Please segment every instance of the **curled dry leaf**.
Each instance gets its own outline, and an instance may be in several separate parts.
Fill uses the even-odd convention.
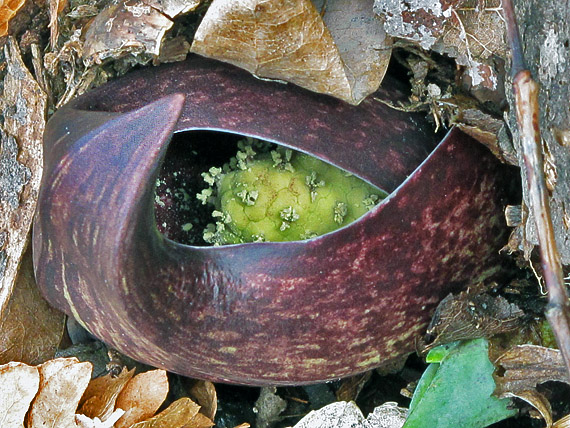
[[[29,246],[24,255],[19,270],[13,292],[5,311],[0,317],[0,364],[12,361],[18,361],[34,365],[41,363],[53,357],[64,333],[65,318],[64,314],[49,306],[40,294],[34,279],[31,246]]]
[[[540,414],[544,420],[547,428],[551,428],[553,420],[552,417],[552,409],[549,401],[544,395],[533,389],[529,390],[509,393],[504,394],[505,397],[515,397],[520,399],[526,402],[535,408]]]
[[[234,64],[260,77],[288,81],[313,91],[331,95],[357,105],[364,97],[377,89],[383,77],[390,53],[390,40],[386,38],[380,23],[374,19],[370,1],[363,0],[353,1],[328,1],[323,19],[310,0],[247,0],[238,2],[230,0],[214,0],[197,30],[192,47],[192,52]]]
[[[570,384],[570,380],[565,371],[565,367],[559,350],[535,345],[520,345],[514,347],[503,354],[497,359],[496,364],[502,366],[505,370],[504,375],[496,378],[497,390],[497,394],[501,394],[509,392],[518,392],[533,389],[539,384],[549,381],[558,381]]]
[[[104,60],[111,57],[119,57],[127,53],[137,54],[146,53],[158,56],[161,41],[165,33],[172,25],[172,21],[162,14],[141,1],[130,0],[116,4],[110,4],[95,18],[86,31],[85,38],[83,57],[86,62],[99,64]]]
[[[24,4],[26,0],[2,0],[0,3],[0,37],[6,36],[8,33],[9,23],[11,19],[15,16],[18,11]]]
[[[387,35],[380,20],[373,14],[373,0],[313,0],[314,5],[321,14],[322,18],[333,38],[344,67],[344,71],[350,87],[351,92],[346,100],[351,103],[357,104],[370,94],[377,90],[383,79],[391,57],[392,40]]]
[[[63,10],[66,6],[69,0],[49,0],[49,9],[50,21],[49,25],[50,31],[50,45],[54,48],[57,44],[57,40],[59,36],[58,16]]]
[[[116,423],[115,428],[127,428],[134,424],[152,417],[166,398],[169,390],[168,380],[166,371],[162,370],[152,370],[135,376],[127,383],[116,399],[115,408],[125,410],[123,417]]]
[[[521,325],[521,319],[524,314],[515,304],[511,304],[504,298],[500,296],[494,297],[487,294],[472,294],[468,291],[460,292],[457,296],[449,295],[438,305],[427,331],[429,335],[436,336],[429,348],[454,341],[484,337],[488,338],[494,335],[514,330]]]
[[[213,382],[199,380],[194,383],[190,389],[189,394],[192,399],[201,406],[200,413],[212,420],[214,419],[217,409],[217,394]]]
[[[18,269],[25,247],[37,201],[38,191],[42,173],[42,138],[45,125],[46,96],[23,63],[18,47],[14,40],[9,38],[5,46],[5,52],[7,71],[4,81],[3,95],[0,99],[0,115],[4,117],[3,127],[0,127],[0,316],[4,310],[12,292]]]
[[[555,422],[553,426],[555,428],[570,428],[570,414],[569,414]]]
[[[38,368],[29,366],[23,363],[12,362],[7,364],[0,366],[0,419],[3,427],[18,428],[24,428],[24,419],[29,407],[39,388],[40,377]]]
[[[200,406],[198,405],[188,398],[181,398],[173,403],[167,408],[154,417],[142,422],[135,424],[130,428],[180,428],[190,426],[195,427],[191,424],[194,419],[199,413]]]
[[[56,427],[61,428],[75,428],[75,414],[79,401],[91,378],[92,367],[90,363],[79,362],[76,358],[58,358],[47,362],[39,366],[40,380],[39,390],[31,406],[28,417],[28,428]]]
[[[125,386],[133,377],[135,370],[128,370],[124,367],[122,371],[118,376],[114,377],[110,374],[97,378],[90,382],[79,403],[79,408],[78,413],[93,418],[98,418],[104,421],[112,414],[115,408],[115,404],[118,396]]]
[[[563,360],[559,350],[533,345],[520,345],[514,347],[503,354],[497,359],[496,364],[502,366],[505,370],[503,375],[495,377],[497,387],[496,394],[505,397],[517,397],[527,402],[537,409],[543,417],[548,427],[552,426],[552,417],[550,403],[546,397],[536,390],[536,386],[547,381],[558,381],[570,384]]]
[[[178,0],[128,0],[115,4],[111,4],[95,17],[85,33],[85,40],[83,54],[83,59],[88,63],[100,63],[107,58],[111,57],[116,58],[128,53],[135,55],[145,53],[157,57],[160,52],[161,43],[165,33],[174,24],[170,18],[194,9],[199,5],[200,0],[193,0],[185,2]]]

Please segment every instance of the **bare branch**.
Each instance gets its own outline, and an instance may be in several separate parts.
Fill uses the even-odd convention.
[[[525,64],[521,41],[511,0],[503,0],[503,7],[507,24],[507,33],[512,52],[512,63],[513,85],[517,121],[520,132],[522,153],[526,175],[529,197],[529,208],[535,219],[544,280],[548,293],[548,304],[546,312],[546,316],[552,328],[566,365],[568,373],[570,374],[570,305],[564,281],[560,256],[557,248],[549,203],[548,192],[544,172],[544,161],[542,151],[542,141],[539,125],[538,85],[533,79]]]

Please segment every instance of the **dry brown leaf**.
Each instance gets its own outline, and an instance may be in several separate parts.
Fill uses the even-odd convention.
[[[246,422],[244,423],[243,423],[234,427],[235,428],[250,428],[250,424]]]
[[[171,18],[173,18],[179,15],[192,11],[198,7],[202,0],[143,0],[145,4],[161,12]]]
[[[76,414],[75,418],[78,428],[116,428],[115,423],[122,417],[125,412],[120,409],[116,409],[104,422],[97,418],[92,419],[84,415],[80,414]]]
[[[484,0],[482,9],[477,7],[479,0],[464,0],[461,5],[450,8],[451,14],[445,25],[442,37],[432,48],[438,52],[447,54],[452,57],[456,58],[459,64],[468,66],[475,62],[481,62],[493,56],[506,57],[505,31],[504,20],[502,16],[501,0]]]
[[[109,57],[116,58],[128,53],[135,54],[147,53],[157,56],[163,36],[172,25],[172,21],[161,13],[147,5],[140,0],[129,0],[118,4],[110,4],[91,22],[85,34],[85,40],[83,54],[83,59],[88,63],[99,64]]]
[[[16,43],[9,37],[5,46],[5,52],[7,71],[4,81],[3,95],[0,99],[0,113],[5,121],[0,129],[0,316],[4,310],[12,293],[19,265],[24,252],[35,209],[42,172],[42,138],[45,125],[46,96],[25,66]]]
[[[546,428],[552,427],[552,409],[549,400],[542,394],[535,390],[528,390],[524,391],[520,391],[516,393],[507,393],[503,394],[503,397],[515,397],[520,399],[526,402],[532,406],[540,413],[546,424]]]
[[[377,90],[383,79],[391,57],[392,39],[387,36],[381,21],[373,14],[373,0],[312,0],[316,8],[320,13],[335,42],[344,66],[344,71],[348,80],[351,91],[349,103],[357,104],[370,94]]]
[[[199,380],[194,383],[190,389],[189,394],[194,401],[201,406],[200,413],[212,420],[214,419],[217,409],[217,395],[215,386],[212,382]]]
[[[0,419],[2,427],[11,428],[24,428],[24,420],[25,416],[28,411],[30,404],[38,391],[40,379],[38,368],[26,365],[25,363],[12,362],[7,364],[0,366]]]
[[[555,422],[553,426],[555,428],[570,428],[570,415],[568,415],[564,417]]]
[[[124,410],[126,414],[116,423],[115,428],[127,428],[134,424],[145,420],[153,416],[166,398],[169,390],[168,380],[166,371],[162,370],[154,370],[139,374],[128,382],[118,396],[115,404],[115,408]]]
[[[75,414],[80,399],[88,384],[91,377],[92,365],[88,362],[80,362],[75,358],[58,358],[47,362],[39,366],[40,378],[39,391],[31,406],[28,417],[28,428],[56,427],[61,428],[75,428]]]
[[[492,90],[498,89],[498,74],[488,61],[493,56],[506,57],[505,29],[500,0],[419,0],[412,2],[401,0],[386,1],[382,0],[375,0],[374,10],[385,20],[385,29],[390,36],[404,38],[418,43],[425,49],[430,49],[455,58],[458,64],[466,67],[466,72],[473,87],[482,87]]]
[[[209,428],[215,425],[213,421],[202,413],[197,413],[192,419],[183,426],[183,428]]]
[[[570,384],[570,380],[566,373],[564,364],[559,350],[535,345],[520,345],[514,347],[503,354],[497,359],[496,364],[502,366],[505,370],[503,376],[496,377],[497,388],[496,393],[500,395],[507,393],[517,393],[533,389],[539,384],[549,381],[558,381]]]
[[[487,294],[473,294],[469,291],[464,291],[455,296],[451,294],[441,301],[435,312],[427,332],[435,338],[428,348],[458,340],[464,340],[491,336],[513,330],[521,325],[521,317],[525,314],[515,305],[510,303],[501,296],[494,297]]]
[[[6,36],[8,33],[9,23],[11,19],[15,16],[18,11],[24,4],[26,0],[0,0],[0,37]]]
[[[12,361],[18,361],[33,365],[39,364],[53,357],[64,333],[65,319],[64,314],[51,307],[41,296],[35,282],[33,268],[31,247],[27,248],[21,263],[13,292],[5,311],[0,317],[0,364]]]
[[[55,49],[59,35],[58,20],[59,15],[67,5],[68,0],[49,0],[49,7],[50,21],[49,25],[50,31],[50,44],[53,50]]]
[[[356,399],[368,381],[372,376],[373,371],[368,371],[363,373],[346,378],[340,380],[340,385],[335,394],[337,401],[356,401]]]
[[[286,80],[317,92],[325,93],[341,98],[351,90],[344,76],[343,66],[331,35],[310,0],[249,0],[237,2],[232,0],[213,0],[195,35],[191,50],[196,53],[231,63],[243,68],[260,77]]]
[[[520,345],[514,347],[503,354],[497,359],[496,365],[504,367],[504,375],[495,377],[496,387],[495,393],[501,397],[516,397],[525,401],[537,409],[544,419],[548,428],[552,427],[552,413],[550,404],[547,398],[536,389],[537,385],[549,381],[570,382],[559,350],[533,345]]]
[[[118,396],[125,386],[133,377],[135,369],[128,371],[126,366],[119,375],[114,377],[110,374],[92,380],[86,390],[79,403],[79,409],[77,413],[82,414],[90,418],[98,418],[104,421],[112,414],[115,408],[115,404]]]
[[[181,398],[173,403],[163,411],[154,417],[142,422],[135,424],[130,428],[185,428],[198,414],[200,408],[201,407],[188,398]]]
[[[203,19],[195,35],[192,47],[192,52],[234,64],[264,78],[285,80],[316,92],[328,94],[344,100],[352,104],[357,104],[368,94],[377,89],[385,70],[385,59],[389,52],[388,43],[379,23],[374,20],[370,2],[363,0],[354,1],[336,0],[327,2],[327,11],[324,15],[331,27],[331,32],[310,0],[249,0],[237,2],[232,0],[214,0]],[[338,48],[335,42],[335,38],[344,42]],[[348,9],[343,15],[343,8]]]
[[[199,0],[182,1],[178,0],[129,0],[111,4],[95,17],[85,32],[85,41],[83,49],[83,59],[88,63],[94,63],[98,64],[110,57],[117,58],[129,53],[135,55],[146,53],[158,58],[162,40],[166,31],[172,27],[173,23],[169,18],[194,9],[200,4]]]
[[[443,34],[445,25],[452,15],[452,8],[463,6],[466,0],[418,0],[414,1],[392,0],[388,1],[382,0],[374,0],[374,11],[384,19],[386,32],[394,37],[404,38],[418,43],[426,50],[430,49]]]

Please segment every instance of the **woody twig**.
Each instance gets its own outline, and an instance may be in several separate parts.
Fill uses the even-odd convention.
[[[552,328],[559,348],[565,362],[568,373],[570,374],[570,304],[564,282],[561,261],[555,239],[544,172],[544,164],[542,150],[542,142],[539,125],[538,84],[533,80],[532,76],[525,63],[520,36],[511,0],[503,0],[503,7],[507,28],[507,35],[512,54],[512,73],[516,115],[520,138],[520,143],[526,176],[526,185],[528,186],[529,208],[535,220],[544,280],[548,293],[548,303],[546,311],[546,317]]]

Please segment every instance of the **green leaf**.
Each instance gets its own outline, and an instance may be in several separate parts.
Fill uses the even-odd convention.
[[[410,407],[410,414],[403,428],[444,428],[448,427],[481,428],[515,415],[517,410],[507,408],[511,402],[507,399],[499,399],[492,395],[496,385],[492,376],[494,368],[488,357],[488,342],[484,338],[469,341],[458,342],[433,349],[428,355],[430,361],[435,362],[428,366],[417,386]]]

